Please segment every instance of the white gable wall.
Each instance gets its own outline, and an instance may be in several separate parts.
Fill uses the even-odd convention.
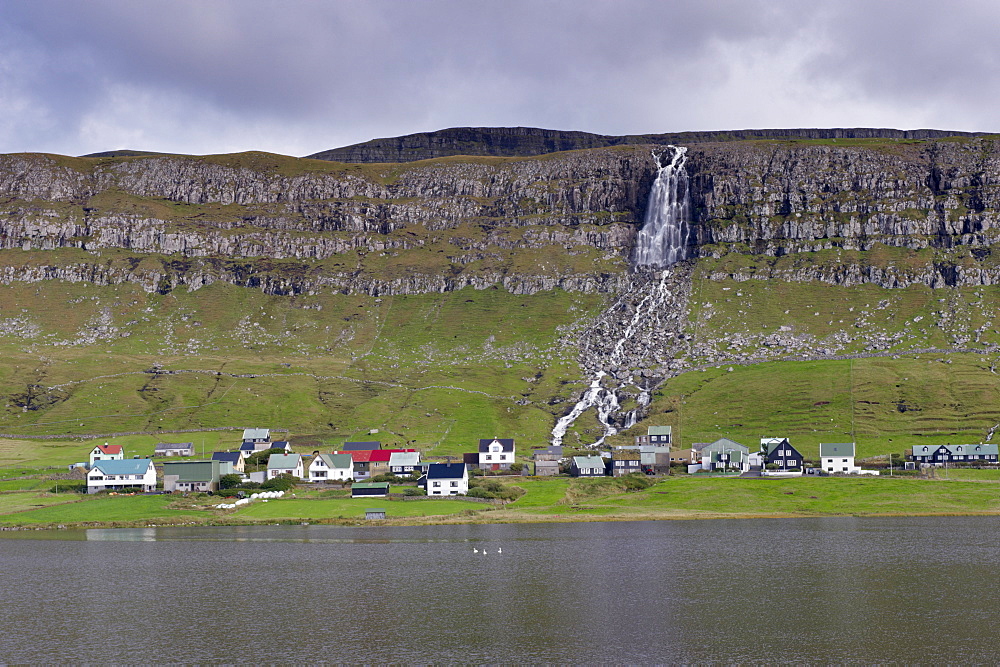
[[[427,496],[467,495],[469,488],[468,477],[466,473],[462,478],[444,479],[431,479],[427,480]]]
[[[107,460],[123,460],[123,450],[116,454],[110,454],[102,452],[100,448],[95,446],[90,454],[90,462],[92,466],[96,461]]]
[[[353,479],[353,467],[349,468],[330,468],[320,456],[316,456],[310,464],[308,471],[308,481],[312,482],[335,481],[340,481]]]
[[[93,468],[87,475],[87,488],[89,494],[109,489],[119,489],[131,491],[153,491],[156,487],[156,477],[155,468],[151,460],[147,460],[149,465],[143,474],[106,475],[100,468]]]
[[[504,470],[509,469],[514,460],[514,451],[504,452],[503,447],[499,442],[494,441],[488,446],[488,451],[479,453],[479,467],[484,470],[488,469],[492,469],[495,465]]]
[[[821,457],[821,467],[824,472],[833,474],[837,473],[850,474],[857,474],[861,469],[855,465],[855,456],[837,456],[835,457]]]

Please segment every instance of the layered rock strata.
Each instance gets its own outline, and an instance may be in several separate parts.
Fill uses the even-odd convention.
[[[613,292],[621,287],[620,276],[654,167],[646,147],[569,153],[521,160],[450,161],[363,169],[261,154],[198,158],[163,156],[81,160],[35,155],[0,156],[0,250],[45,251],[76,249],[92,254],[114,249],[137,259],[154,256],[158,267],[136,266],[123,273],[119,262],[58,260],[43,266],[20,263],[0,270],[2,280],[85,279],[102,283],[136,279],[148,287],[183,284],[194,287],[220,280],[282,292],[326,288],[375,294],[426,292],[497,285],[522,294],[554,288]],[[514,270],[518,253],[553,250],[562,263],[546,271]]]

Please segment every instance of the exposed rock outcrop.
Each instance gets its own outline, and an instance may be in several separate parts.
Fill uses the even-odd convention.
[[[732,251],[775,256],[834,247],[867,250],[878,244],[911,248],[993,245],[998,239],[997,224],[1000,213],[1000,155],[996,139],[983,139],[874,146],[798,145],[716,145],[693,148],[690,159],[693,207],[696,216],[693,242],[700,246],[715,244],[700,251],[704,256]]]
[[[52,262],[1,261],[3,281],[36,280],[45,276],[98,282],[137,281],[151,289],[192,288],[220,280],[283,293],[329,288],[375,294],[406,293],[492,285],[528,292],[554,287],[610,292],[627,283],[622,274],[656,169],[648,145],[625,145],[524,158],[454,158],[407,164],[345,165],[257,153],[203,157],[143,155],[80,159],[25,154],[0,156],[0,251],[84,251],[84,257],[53,256]],[[748,131],[689,135],[692,140],[727,139],[694,144],[689,154],[692,214],[689,256],[718,258],[733,254],[778,257],[835,249],[869,251],[885,246],[930,251],[908,259],[905,268],[858,260],[850,265],[810,263],[789,269],[756,261],[729,271],[729,277],[833,281],[847,285],[870,281],[884,286],[997,284],[998,269],[991,258],[1000,216],[1000,153],[994,137],[937,138],[943,131],[847,130]],[[624,139],[522,128],[479,129],[428,133],[429,143],[493,141],[505,151],[537,150]],[[736,141],[741,137],[807,137],[810,141]],[[118,254],[114,263],[96,256],[106,249]],[[647,135],[642,139],[671,140],[682,135]],[[559,261],[559,266],[543,267],[542,256]],[[956,259],[954,249],[974,250]]]
[[[46,251],[75,248],[94,254],[106,249],[126,250],[141,267],[124,272],[101,261],[8,267],[2,274],[5,281],[41,279],[45,276],[105,283],[133,279],[147,286],[196,286],[217,280],[259,286],[277,293],[325,288],[380,294],[457,289],[466,286],[501,285],[515,292],[529,292],[556,287],[594,291],[615,290],[634,233],[636,220],[641,217],[652,164],[644,147],[561,154],[540,159],[455,161],[364,169],[258,154],[202,158],[163,156],[81,160],[35,155],[0,155],[0,250]],[[564,257],[600,253],[611,263],[596,267],[583,261],[540,273],[509,270],[517,251],[550,249]],[[398,254],[420,249],[434,261],[417,261],[415,269],[385,272],[364,263],[365,253]],[[340,268],[308,264],[268,267],[268,260],[342,260]],[[165,256],[162,271],[152,270],[142,258]],[[228,266],[236,259],[254,260],[253,268]],[[489,259],[490,267],[469,266]]]

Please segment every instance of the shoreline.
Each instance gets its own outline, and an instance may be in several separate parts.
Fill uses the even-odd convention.
[[[98,529],[260,527],[281,525],[288,526],[307,526],[318,525],[352,527],[417,527],[421,526],[568,523],[586,523],[668,521],[784,519],[827,518],[943,517],[1000,516],[1000,511],[979,511],[957,512],[953,511],[904,513],[900,512],[847,512],[841,513],[795,512],[776,512],[772,513],[738,512],[732,513],[697,511],[683,511],[666,514],[589,516],[529,515],[519,514],[488,519],[476,517],[446,515],[438,517],[409,517],[377,520],[326,518],[306,520],[291,519],[259,521],[246,520],[236,521],[217,520],[197,521],[115,521],[55,522],[40,524],[0,525],[0,536],[13,533],[46,532]]]

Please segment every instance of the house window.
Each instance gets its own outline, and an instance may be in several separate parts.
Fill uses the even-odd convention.
[[[433,483],[433,487],[437,488],[441,486],[441,483],[436,481],[434,482]]]
[[[451,487],[456,487],[458,486],[458,482],[457,481],[453,481],[449,483]]]
[[[848,471],[848,467],[844,466],[842,470],[845,472]]]

